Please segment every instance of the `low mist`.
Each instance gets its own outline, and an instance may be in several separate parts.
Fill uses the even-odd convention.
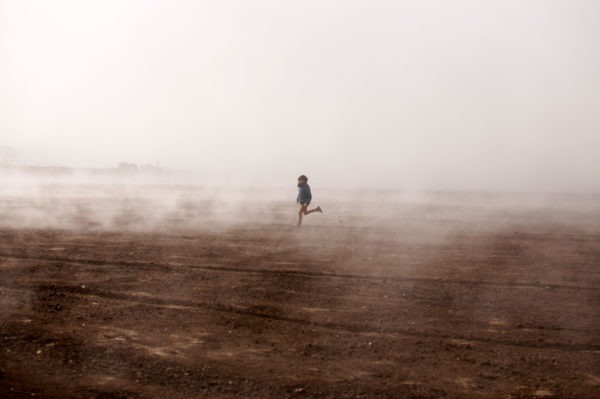
[[[216,229],[272,225],[279,228],[294,226],[297,221],[296,186],[270,187],[200,184],[201,176],[182,174],[145,175],[141,174],[103,175],[82,171],[59,175],[5,171],[0,174],[0,228],[50,228],[92,231],[130,231],[167,233],[173,231],[208,231]],[[310,209],[320,205],[325,213],[305,216],[304,228],[318,227],[330,229],[357,228],[376,228],[398,233],[399,238],[405,232],[414,236],[425,230],[432,240],[436,234],[446,235],[463,230],[480,230],[491,231],[519,221],[519,217],[536,218],[545,223],[555,222],[581,226],[594,226],[594,215],[600,214],[600,197],[596,194],[561,194],[407,190],[345,189],[327,187],[311,181],[313,197]]]

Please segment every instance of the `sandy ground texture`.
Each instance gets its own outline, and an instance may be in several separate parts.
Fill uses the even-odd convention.
[[[134,193],[98,195],[98,189],[80,188],[65,196],[65,189],[50,189],[33,196],[11,191],[0,199],[0,398],[456,398],[600,398],[600,212],[586,200],[567,208],[568,197],[523,203],[522,198],[489,206],[492,197],[401,198],[378,203],[373,201],[356,210],[344,201],[322,203],[325,214],[307,216],[303,228],[294,227],[295,205],[285,202],[228,204],[222,211],[210,195],[196,201],[193,191],[160,205],[147,198],[157,198],[156,188],[143,198]]]

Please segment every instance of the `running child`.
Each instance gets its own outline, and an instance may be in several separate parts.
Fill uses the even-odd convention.
[[[298,221],[297,226],[301,226],[302,220],[303,215],[307,215],[311,213],[316,212],[322,213],[320,206],[311,210],[308,210],[308,206],[312,200],[312,196],[310,188],[308,184],[308,179],[305,175],[301,175],[298,179],[298,190],[297,203],[301,205],[298,214]]]

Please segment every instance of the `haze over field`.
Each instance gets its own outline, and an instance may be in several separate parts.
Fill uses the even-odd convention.
[[[600,143],[600,50],[599,1],[306,1],[302,2],[182,1],[0,1],[0,163],[106,168],[124,161],[194,172],[212,182],[273,186],[293,185],[298,174],[305,173],[320,187],[592,192],[600,191],[600,165],[597,154]]]

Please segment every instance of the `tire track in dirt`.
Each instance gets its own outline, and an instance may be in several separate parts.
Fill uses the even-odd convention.
[[[390,276],[386,277],[363,275],[317,272],[312,272],[296,270],[270,269],[261,268],[253,269],[240,268],[218,265],[177,265],[146,262],[111,261],[92,259],[77,259],[58,257],[41,257],[22,255],[0,254],[0,258],[23,260],[32,260],[46,262],[58,262],[85,265],[104,266],[135,267],[144,270],[173,270],[177,268],[191,268],[208,271],[247,274],[261,274],[265,275],[274,274],[283,276],[287,275],[296,277],[317,278],[333,278],[378,281],[391,281],[407,283],[427,283],[490,287],[547,289],[554,290],[568,290],[600,292],[600,288],[585,286],[566,285],[520,282],[507,283],[487,281],[475,281],[456,279],[430,278],[420,277],[406,277]]]
[[[431,332],[425,332],[407,329],[396,329],[384,332],[365,324],[347,324],[328,321],[314,321],[301,318],[288,316],[280,312],[272,312],[271,307],[239,307],[223,304],[173,299],[165,300],[156,297],[142,296],[96,289],[90,287],[84,288],[78,285],[60,285],[46,284],[33,287],[23,285],[19,288],[27,290],[45,288],[83,298],[90,298],[94,297],[156,307],[202,309],[239,315],[291,323],[300,325],[330,329],[351,333],[368,334],[391,337],[395,335],[401,335],[422,338],[454,341],[459,340],[477,342],[486,344],[536,349],[547,349],[571,352],[579,352],[600,351],[600,343],[580,344],[573,344],[550,342],[539,342],[535,343],[505,340],[482,337],[477,337]],[[0,287],[15,288],[1,283]]]

